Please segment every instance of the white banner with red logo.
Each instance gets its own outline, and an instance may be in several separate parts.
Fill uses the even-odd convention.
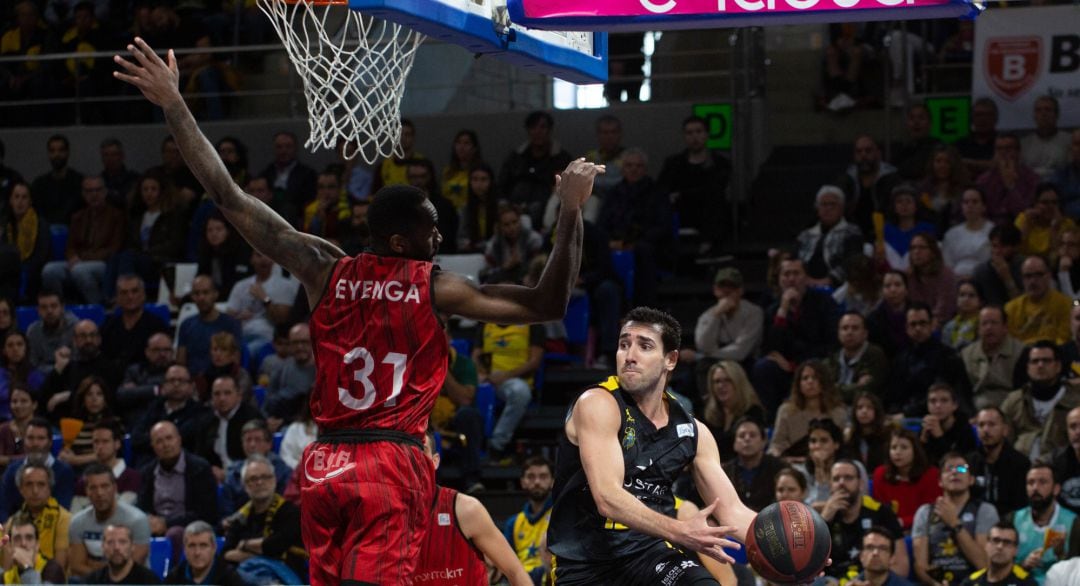
[[[1050,94],[1059,100],[1061,115],[1058,126],[1067,128],[1080,127],[1080,6],[1066,6],[989,9],[976,20],[976,43],[973,67],[972,98],[991,97],[999,106],[1000,118],[998,128],[1004,130],[1033,128],[1033,106],[1037,97]]]

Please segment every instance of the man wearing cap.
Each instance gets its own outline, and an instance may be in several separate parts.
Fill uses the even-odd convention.
[[[740,271],[733,267],[724,267],[717,272],[714,279],[713,293],[718,302],[703,312],[698,318],[695,330],[696,353],[684,354],[684,358],[696,359],[695,372],[699,392],[704,393],[708,387],[706,377],[711,366],[722,360],[731,360],[745,364],[755,355],[761,342],[764,327],[763,310],[758,306],[743,299],[743,278]]]
[[[847,280],[843,270],[843,262],[850,256],[861,253],[863,237],[861,230],[856,226],[847,222],[844,217],[845,196],[842,189],[834,185],[824,185],[817,192],[815,205],[819,222],[800,233],[797,239],[799,257],[805,265],[808,276],[808,284],[837,287]]]

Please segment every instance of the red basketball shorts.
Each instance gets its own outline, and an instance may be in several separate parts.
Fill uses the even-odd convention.
[[[310,558],[310,581],[313,586],[325,586],[354,583],[403,585],[414,570],[432,510],[435,491],[433,463],[417,446],[387,441],[368,443],[312,443],[305,450],[301,464],[304,468],[300,478],[302,537]]]

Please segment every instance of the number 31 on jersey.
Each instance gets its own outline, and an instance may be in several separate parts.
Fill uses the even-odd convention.
[[[339,399],[344,406],[357,411],[367,410],[373,406],[376,398],[376,391],[371,376],[376,366],[376,361],[369,351],[363,347],[355,347],[344,356],[344,364],[356,366],[353,376],[354,381],[359,382],[363,388],[363,395],[358,399],[346,388],[338,387]],[[397,396],[402,392],[407,359],[407,355],[394,352],[388,352],[379,363],[393,367],[392,392],[385,402],[386,407],[395,407]]]

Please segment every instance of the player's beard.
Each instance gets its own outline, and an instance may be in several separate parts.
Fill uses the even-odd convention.
[[[665,373],[662,369],[653,376],[639,370],[633,371],[639,375],[638,379],[632,383],[628,383],[623,376],[619,377],[620,388],[632,395],[641,395],[646,394],[660,386],[665,377]]]

